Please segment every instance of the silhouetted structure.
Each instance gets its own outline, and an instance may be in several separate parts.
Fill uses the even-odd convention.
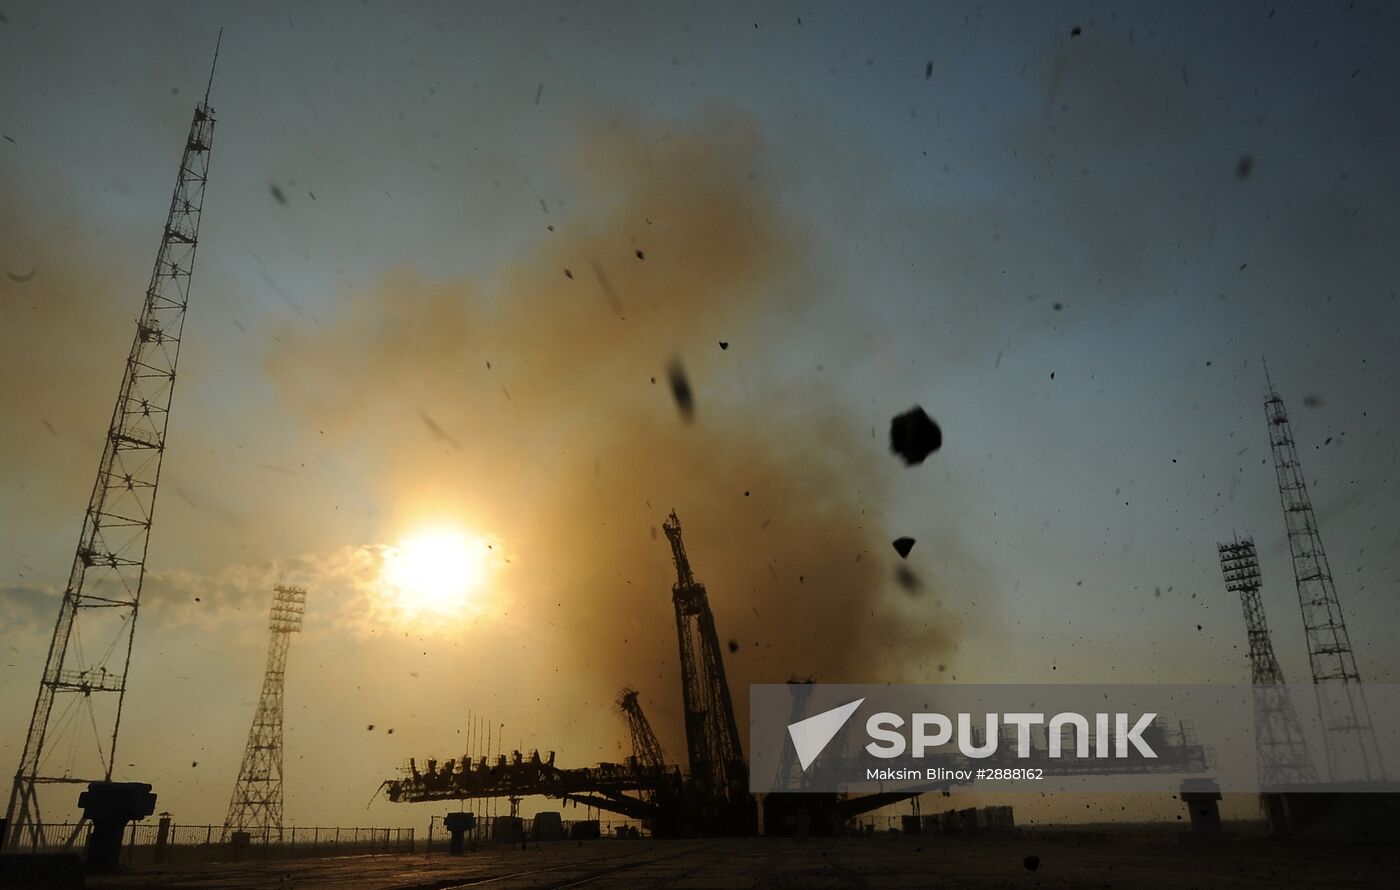
[[[673,511],[663,525],[671,544],[679,578],[671,591],[676,610],[690,774],[683,782],[677,768],[665,764],[661,748],[641,709],[635,689],[624,688],[616,704],[629,725],[634,753],[625,764],[604,763],[592,768],[564,769],[554,767],[552,754],[543,762],[536,751],[528,763],[517,751],[510,763],[502,756],[496,764],[447,761],[440,769],[436,760],[429,760],[424,773],[411,760],[408,778],[386,781],[390,801],[410,801],[546,795],[640,819],[657,834],[745,835],[757,830],[757,806],[748,789],[748,776],[714,622],[704,586],[694,579],[682,541],[679,520]]]
[[[5,846],[16,849],[37,847],[42,816],[39,788],[52,784],[87,784],[111,779],[127,681],[170,408],[197,245],[215,121],[207,90],[193,115],[160,244],[127,360],[99,467],[55,625],[39,689],[7,808]],[[50,722],[61,699],[58,719]]]
[[[466,833],[474,829],[475,825],[475,817],[473,813],[458,811],[446,815],[442,821],[450,836],[449,851],[450,855],[462,855],[464,851]]]
[[[291,633],[301,632],[307,591],[303,588],[278,585],[274,590],[269,623],[270,639],[263,686],[223,829],[223,839],[228,840],[231,834],[240,832],[270,840],[281,841],[283,812],[283,729],[285,673]]]
[[[678,579],[671,589],[678,636],[691,795],[697,808],[701,831],[708,835],[751,834],[757,829],[756,803],[748,789],[748,768],[743,755],[730,692],[725,674],[718,637],[705,586],[694,577],[683,543],[681,525],[674,510],[662,526],[670,543]]]
[[[1265,369],[1267,392],[1265,404],[1271,446],[1308,647],[1313,683],[1330,687],[1325,693],[1320,690],[1317,698],[1324,734],[1328,770],[1333,780],[1384,778],[1384,769],[1346,626],[1292,434],[1286,409]],[[1345,775],[1343,764],[1360,763],[1363,775]]]
[[[78,802],[83,809],[84,818],[93,823],[87,845],[87,870],[94,872],[114,872],[119,864],[122,842],[126,827],[130,821],[142,819],[154,812],[157,795],[151,792],[151,785],[143,783],[120,783],[103,781],[90,783],[87,791],[80,794]]]
[[[633,795],[654,790],[670,773],[661,776],[634,763],[604,763],[584,768],[562,768],[555,766],[553,751],[544,759],[536,750],[527,758],[515,750],[509,759],[501,754],[493,764],[484,755],[478,761],[450,759],[442,763],[430,758],[422,771],[415,761],[410,761],[409,776],[384,782],[388,799],[392,802],[510,798],[522,798],[536,795],[557,798],[643,820],[653,820],[658,815],[657,806]]]
[[[1262,789],[1297,783],[1315,784],[1317,777],[1292,699],[1284,687],[1285,679],[1273,649],[1261,599],[1261,577],[1255,545],[1251,537],[1217,545],[1226,589],[1240,595],[1247,629],[1252,682],[1254,686],[1254,716],[1256,736],[1258,780]]]
[[[640,768],[663,773],[666,769],[661,747],[640,705],[638,691],[631,687],[625,687],[620,691],[617,703],[617,707],[628,723],[634,758]]]

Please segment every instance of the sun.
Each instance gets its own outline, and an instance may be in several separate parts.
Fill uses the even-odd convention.
[[[380,576],[381,592],[405,618],[452,618],[465,613],[486,584],[489,572],[488,545],[484,540],[455,529],[431,529],[406,538],[396,545],[385,548]]]

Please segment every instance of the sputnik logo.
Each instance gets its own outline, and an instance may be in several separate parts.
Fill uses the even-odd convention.
[[[815,760],[866,699],[862,698],[790,724],[787,728],[803,771]]]

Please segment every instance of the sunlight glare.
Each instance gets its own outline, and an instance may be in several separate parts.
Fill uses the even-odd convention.
[[[383,592],[405,617],[447,618],[461,615],[485,583],[488,569],[486,542],[459,531],[438,529],[416,534],[385,550],[380,580]]]

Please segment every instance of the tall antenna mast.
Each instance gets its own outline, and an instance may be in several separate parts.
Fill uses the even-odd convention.
[[[1350,640],[1295,445],[1286,409],[1264,365],[1267,390],[1265,405],[1272,452],[1300,604],[1330,774],[1333,781],[1355,778],[1382,779],[1385,773]],[[1361,775],[1347,775],[1348,764],[1359,764]]]
[[[215,121],[206,97],[194,111],[160,244],[126,363],[100,463],[50,644],[37,697],[6,812],[8,828],[5,846],[37,848],[42,841],[40,788],[55,784],[80,784],[111,780],[125,694],[162,458],[197,245]]]
[[[275,587],[269,623],[270,639],[265,674],[262,689],[222,833],[223,840],[227,841],[231,832],[247,832],[266,842],[281,841],[283,825],[283,730],[285,674],[291,634],[301,631],[307,592],[304,588],[280,586]]]
[[[216,68],[219,51],[221,44],[222,33],[223,29],[220,28],[217,39],[209,76],[207,83],[203,101],[203,106],[208,107],[208,101]]]

